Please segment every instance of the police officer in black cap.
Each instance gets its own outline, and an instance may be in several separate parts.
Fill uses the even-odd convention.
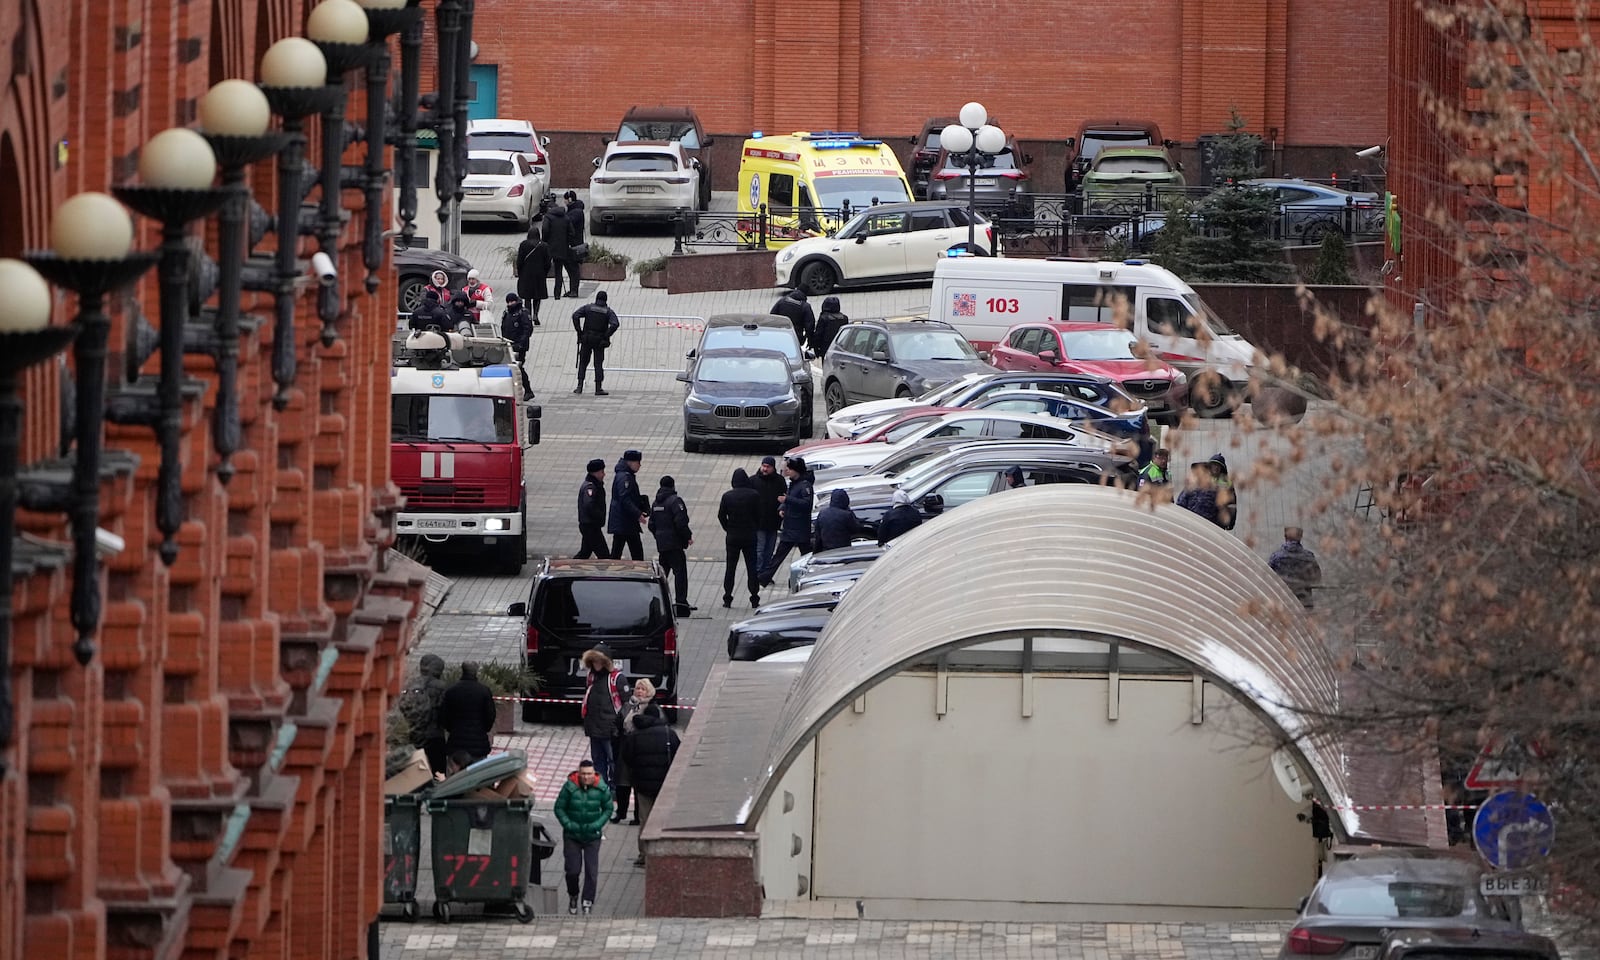
[[[608,498],[605,483],[605,465],[602,459],[594,458],[587,463],[587,474],[582,483],[578,498],[578,522],[581,539],[581,545],[575,559],[607,559],[611,557],[604,535],[608,504]]]

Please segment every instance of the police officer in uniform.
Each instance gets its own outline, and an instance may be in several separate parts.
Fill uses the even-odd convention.
[[[578,499],[578,522],[581,539],[581,547],[574,559],[607,559],[611,557],[604,534],[608,505],[608,496],[605,484],[605,462],[596,457],[587,463],[587,474],[580,488]]]
[[[582,394],[584,381],[591,357],[594,363],[596,396],[605,396],[609,393],[603,390],[605,352],[610,343],[610,339],[620,326],[619,318],[607,303],[607,293],[599,290],[593,303],[582,305],[572,315],[572,323],[578,339],[578,381],[573,393]]]

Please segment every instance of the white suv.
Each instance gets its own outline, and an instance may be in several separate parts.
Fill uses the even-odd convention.
[[[590,184],[590,230],[595,236],[609,233],[612,224],[623,221],[670,221],[681,211],[696,210],[699,176],[698,163],[690,158],[678,142],[655,141],[610,142],[603,157],[595,158]]]
[[[811,237],[792,243],[778,255],[775,266],[778,287],[797,287],[812,295],[823,295],[838,286],[932,278],[937,261],[953,252],[966,252],[969,214],[965,204],[952,201],[882,203],[860,211],[833,236]],[[979,255],[992,255],[994,245],[992,226],[980,213],[975,222],[974,245]]]
[[[538,135],[531,122],[506,118],[491,118],[469,121],[466,134],[468,151],[502,151],[518,153],[524,156],[546,186],[550,183],[550,158],[548,153],[549,137]],[[542,195],[535,200],[535,210]]]

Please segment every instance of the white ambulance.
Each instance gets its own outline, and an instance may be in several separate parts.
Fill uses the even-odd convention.
[[[929,318],[954,325],[979,351],[991,351],[1013,325],[1028,322],[1085,322],[1122,323],[1160,358],[1183,371],[1190,379],[1190,404],[1201,417],[1228,416],[1247,396],[1256,348],[1233,332],[1190,286],[1168,270],[1143,260],[1103,261],[1058,258],[1042,259],[985,258],[963,256],[940,259],[935,269]]]

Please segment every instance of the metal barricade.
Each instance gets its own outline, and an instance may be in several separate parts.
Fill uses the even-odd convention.
[[[605,355],[606,373],[678,374],[686,369],[686,354],[695,348],[705,325],[705,317],[682,315],[658,315],[618,314],[620,325]],[[566,369],[575,374],[577,367],[577,347],[576,342]]]

